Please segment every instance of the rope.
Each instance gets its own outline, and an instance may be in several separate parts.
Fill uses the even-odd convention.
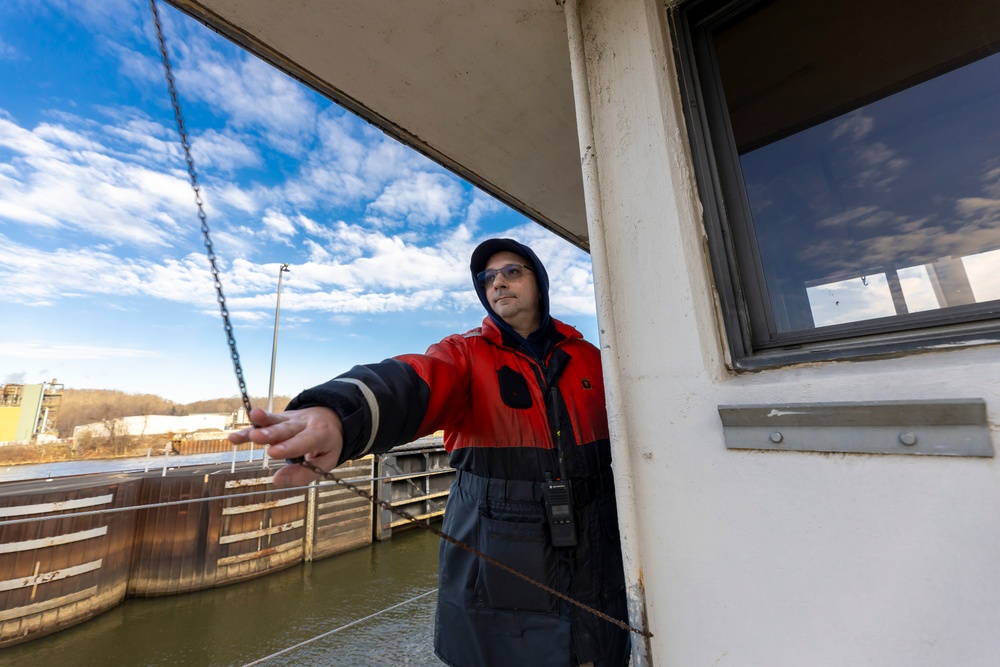
[[[261,664],[269,660],[297,649],[351,627],[408,604],[433,593],[437,592],[437,589],[432,589],[403,602],[394,605],[339,627],[335,629],[321,634],[272,654],[258,659],[250,663],[246,663],[243,667],[250,667]]]

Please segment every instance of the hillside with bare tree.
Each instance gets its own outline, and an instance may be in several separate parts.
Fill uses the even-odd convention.
[[[183,416],[195,414],[220,414],[236,412],[243,404],[239,397],[213,399],[180,404],[153,394],[136,394],[110,390],[86,389],[64,389],[55,420],[55,427],[62,442],[40,447],[33,445],[11,445],[0,448],[0,462],[7,464],[61,460],[80,458],[100,458],[144,453],[148,447],[162,447],[163,435],[130,435],[123,426],[123,417],[156,415]],[[77,426],[96,423],[103,425],[104,436],[87,436],[79,442],[68,442]],[[283,410],[290,400],[288,396],[275,396],[273,408],[277,411]],[[252,405],[264,407],[267,403],[266,397],[251,398]]]
[[[182,416],[193,414],[236,412],[243,404],[239,397],[222,398],[198,401],[185,404],[179,404],[152,394],[135,394],[111,390],[83,389],[65,389],[55,424],[60,438],[71,437],[75,427],[84,424],[107,421],[129,416],[161,415]],[[291,398],[282,396],[273,398],[275,410],[283,410]],[[266,406],[266,397],[250,398],[253,405]]]

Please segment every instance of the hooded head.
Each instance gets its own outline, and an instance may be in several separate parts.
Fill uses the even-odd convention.
[[[525,264],[530,267],[538,289],[540,325],[536,331],[546,331],[549,323],[549,282],[546,270],[531,248],[511,239],[496,238],[484,241],[473,252],[470,265],[475,290],[490,317],[502,331],[517,335],[513,328],[496,313],[489,301],[484,287],[480,285],[477,277],[486,267],[491,257],[497,253],[505,251],[513,253],[523,258]]]

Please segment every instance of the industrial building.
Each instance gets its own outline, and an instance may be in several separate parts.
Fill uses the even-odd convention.
[[[62,397],[63,385],[54,380],[37,384],[8,384],[0,385],[0,444],[15,443],[20,444],[33,443],[40,444],[57,438],[54,427]]]

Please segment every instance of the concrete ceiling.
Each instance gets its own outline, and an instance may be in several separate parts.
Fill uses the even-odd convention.
[[[551,0],[291,0],[167,0],[175,6],[270,63],[584,249],[588,243],[565,20],[561,6]]]

